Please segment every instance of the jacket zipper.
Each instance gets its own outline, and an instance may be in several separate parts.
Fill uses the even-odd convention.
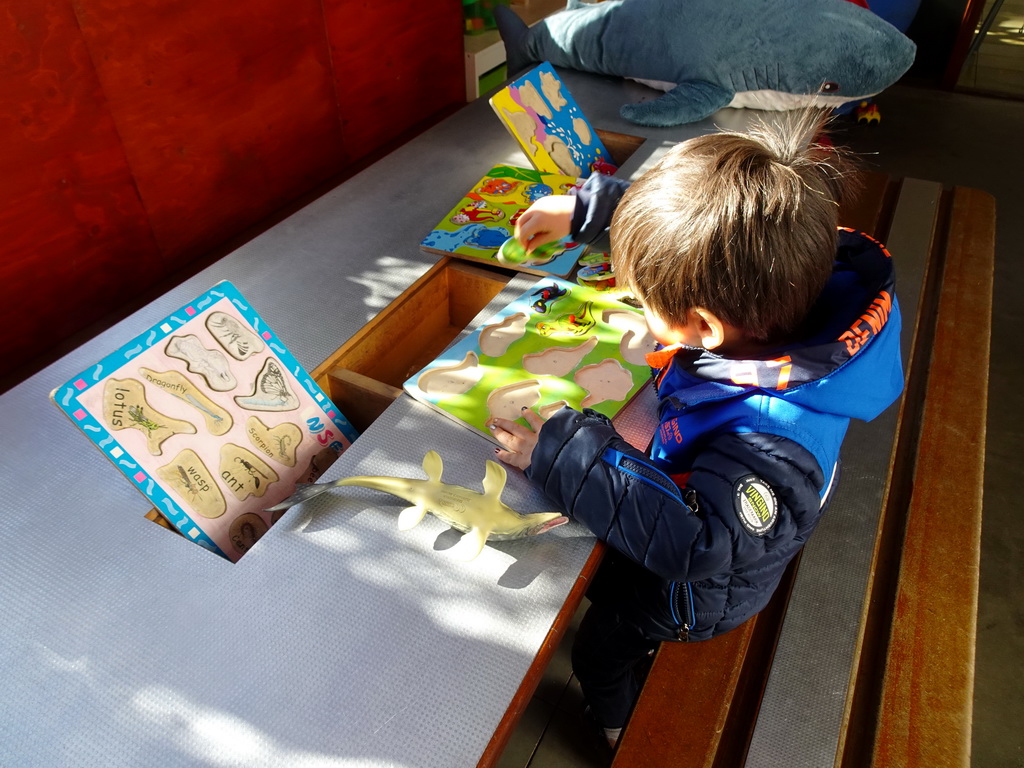
[[[690,582],[673,582],[671,596],[671,605],[674,620],[679,624],[678,639],[684,642],[688,640],[688,633],[695,623],[695,618],[693,610],[692,590]]]
[[[680,627],[678,634],[678,639],[684,642],[688,641],[688,634],[695,624],[695,614],[693,605],[692,588],[690,582],[674,582],[672,589],[672,608],[675,613],[675,618]],[[692,488],[683,492],[684,502],[690,509],[695,515],[699,509],[697,494]],[[682,606],[680,606],[680,596],[682,596]],[[685,589],[680,589],[681,585]]]

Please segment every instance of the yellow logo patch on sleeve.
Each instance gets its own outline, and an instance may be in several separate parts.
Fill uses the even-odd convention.
[[[774,492],[766,482],[756,475],[747,475],[739,480],[734,489],[734,509],[741,524],[752,535],[763,536],[774,526],[778,518],[778,507]]]

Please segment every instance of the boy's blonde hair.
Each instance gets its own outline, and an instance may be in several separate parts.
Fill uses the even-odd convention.
[[[741,331],[749,341],[771,343],[785,339],[805,318],[831,274],[835,254],[842,173],[836,151],[811,142],[825,126],[824,114],[804,111],[780,120],[779,126],[758,125],[747,134],[729,132],[709,134],[680,143],[631,186],[620,202],[611,224],[612,256],[617,277],[633,290],[646,306],[671,325],[684,325],[688,309],[702,306]]]

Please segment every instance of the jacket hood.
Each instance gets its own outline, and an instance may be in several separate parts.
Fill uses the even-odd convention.
[[[898,397],[904,387],[900,348],[901,317],[894,289],[894,271],[890,255],[882,245],[863,233],[841,228],[833,275],[809,315],[805,332],[799,341],[780,349],[771,359],[739,360],[688,347],[669,347],[647,356],[654,367],[665,367],[671,358],[678,373],[693,380],[690,392],[700,400],[726,397],[756,387],[769,394],[818,411],[867,421],[876,417]]]

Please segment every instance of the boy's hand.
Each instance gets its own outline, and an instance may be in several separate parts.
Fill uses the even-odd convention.
[[[570,234],[577,197],[568,195],[552,195],[539,199],[528,208],[517,221],[515,227],[515,238],[521,243],[528,253],[544,244],[561,240]]]
[[[536,411],[523,407],[523,417],[532,429],[523,426],[517,422],[501,418],[490,419],[487,424],[495,438],[505,449],[495,449],[496,456],[503,462],[524,470],[530,466],[532,459],[532,453],[538,441],[538,435],[545,421]]]

